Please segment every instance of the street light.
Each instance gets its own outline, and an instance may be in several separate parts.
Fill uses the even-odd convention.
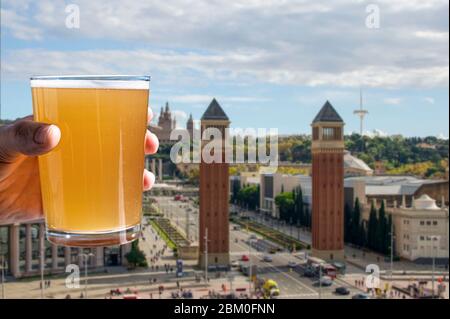
[[[78,255],[80,256],[78,257],[84,257],[84,261],[85,265],[84,264],[85,270],[85,298],[87,299],[88,294],[87,293],[88,289],[87,291],[88,282],[87,284],[88,269],[88,265],[87,265],[89,257],[94,256],[93,252],[88,254],[82,253]]]
[[[5,266],[5,259],[3,254],[2,253],[1,266],[1,277],[2,293],[2,299],[5,299],[5,290],[4,286],[5,276],[4,270]]]

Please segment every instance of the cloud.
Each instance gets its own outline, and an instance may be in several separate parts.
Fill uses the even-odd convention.
[[[385,104],[393,105],[397,105],[401,104],[402,100],[401,98],[386,98],[383,100]]]
[[[125,2],[117,0],[101,1],[75,0],[80,9],[80,29],[68,29],[64,27],[65,3],[46,0],[36,1],[19,1],[5,0],[2,9],[2,25],[6,34],[21,39],[32,40],[32,46],[46,48],[46,41],[64,40],[73,42],[72,51],[43,49],[7,50],[5,64],[7,77],[25,77],[30,73],[61,73],[79,71],[83,73],[147,71],[168,82],[204,84],[216,81],[238,84],[251,82],[291,85],[350,87],[446,87],[448,83],[448,2],[435,0],[380,0],[381,28],[374,31],[365,27],[366,3],[361,1],[339,0],[322,3],[307,0],[277,1],[237,0],[232,2],[224,0],[187,2],[182,0]],[[91,50],[80,49],[76,44],[85,40],[95,40]],[[120,50],[107,50],[103,47],[133,48]]]
[[[383,131],[379,129],[375,129],[371,131],[367,131],[362,134],[369,137],[388,137],[389,135],[388,133]]]
[[[424,101],[430,104],[435,104],[435,99],[431,97],[426,97],[425,96]]]
[[[186,103],[190,104],[195,103],[209,103],[214,97],[220,102],[242,103],[257,102],[265,102],[270,100],[266,98],[247,96],[227,96],[208,94],[189,94],[185,95],[172,96],[168,98],[171,101],[179,103]]]

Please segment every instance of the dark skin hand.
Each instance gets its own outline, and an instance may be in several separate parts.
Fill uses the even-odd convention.
[[[0,127],[0,224],[5,224],[19,222],[24,222],[42,217],[43,213],[37,156],[48,152],[58,145],[61,135],[58,126],[34,122],[31,116]],[[155,154],[159,145],[158,138],[147,130],[145,138],[144,148],[145,154]],[[143,190],[148,190],[153,186],[155,179],[154,175],[145,169],[143,175]],[[153,117],[150,109],[148,121]]]

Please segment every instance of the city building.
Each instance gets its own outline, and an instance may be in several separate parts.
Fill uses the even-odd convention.
[[[443,203],[448,206],[449,196],[449,184],[448,180],[428,180],[410,176],[360,176],[346,178],[344,183],[345,189],[345,202],[352,206],[357,196],[362,204],[370,204],[374,200],[385,201],[387,207],[393,207],[395,201],[399,203],[405,200],[405,205],[412,206],[414,198],[418,198],[424,194],[436,199],[439,205]]]
[[[151,123],[149,126],[150,131],[154,133],[158,137],[160,144],[172,144],[176,143],[176,140],[171,140],[170,136],[173,130],[177,128],[177,124],[176,119],[174,115],[171,110],[168,102],[167,101],[165,107],[161,107],[160,113],[156,124]],[[196,131],[194,120],[191,113],[186,123],[186,129],[189,133],[191,140],[194,136],[194,132]]]
[[[79,254],[94,254],[88,258],[88,267],[94,269],[103,269],[107,266],[118,266],[127,264],[125,256],[131,249],[131,244],[111,247],[80,248],[66,247],[54,245],[45,239],[45,226],[43,218],[25,223],[20,223],[0,225],[0,261],[2,256],[5,260],[5,270],[6,274],[17,278],[33,276],[40,274],[41,264],[41,256],[43,256],[44,268],[45,274],[51,274],[64,273],[67,265],[74,264],[84,268],[85,261]]]
[[[444,206],[438,207],[435,200],[426,195],[422,195],[420,198],[414,199],[411,206],[407,207],[402,205],[391,208],[388,212],[392,214],[394,223],[395,243],[395,250],[398,256],[405,259],[417,262],[429,262],[432,258],[436,258],[442,264],[448,264],[449,252],[449,213],[448,208]]]
[[[328,260],[344,260],[344,148],[344,138],[343,131],[344,123],[342,119],[330,103],[327,101],[322,108],[313,121],[312,126],[312,197],[312,252],[313,256]]]
[[[214,153],[219,146],[221,150],[221,162],[214,161],[210,163],[202,156],[200,166],[200,176],[199,199],[200,203],[199,222],[199,241],[200,245],[199,258],[199,267],[212,266],[228,266],[230,262],[229,249],[229,164],[225,162],[225,128],[229,127],[230,122],[229,119],[217,101],[214,98],[201,118],[201,127],[202,137],[204,131],[209,128],[218,128],[222,133],[222,140],[209,141],[205,140],[202,144],[202,148],[213,143],[216,147]]]

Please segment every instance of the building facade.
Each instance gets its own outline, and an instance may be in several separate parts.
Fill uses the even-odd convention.
[[[344,165],[343,161],[344,153],[344,139],[343,132],[344,122],[330,103],[327,101],[312,123],[313,136],[312,145],[312,194],[313,198],[312,209],[312,254],[317,257],[327,260],[344,260]]]
[[[422,195],[421,197],[413,200],[412,206],[408,207],[401,206],[392,208],[387,212],[392,214],[394,223],[395,243],[395,251],[399,257],[412,261],[425,262],[429,261],[433,258],[439,259],[441,263],[448,264],[449,252],[449,213],[448,208],[444,206],[440,207],[436,206],[436,201],[427,195]]]
[[[41,265],[43,264],[45,274],[51,274],[64,273],[67,265],[74,264],[84,268],[85,262],[81,254],[92,254],[88,260],[88,268],[101,269],[108,266],[127,265],[125,255],[132,249],[130,244],[120,246],[87,248],[78,248],[58,246],[53,244],[46,240],[45,235],[45,228],[44,219],[37,220],[25,223],[19,223],[4,225],[0,225],[0,264],[3,257],[5,264],[5,273],[16,278],[34,276],[40,274]]]
[[[281,192],[291,192],[298,187],[301,187],[303,196],[303,200],[305,205],[305,209],[309,209],[311,206],[312,193],[311,182],[311,177],[304,175],[292,175],[276,173],[274,174],[260,174],[260,211],[276,219],[280,217],[279,209],[275,203],[275,199]]]
[[[228,267],[230,261],[229,252],[229,164],[225,162],[225,128],[229,127],[230,122],[227,116],[217,101],[214,98],[201,118],[201,132],[203,137],[203,132],[209,128],[218,128],[222,133],[222,140],[214,140],[216,147],[213,152],[221,150],[221,161],[217,162],[210,162],[201,155],[200,172],[200,181],[199,198],[200,202],[199,223],[199,266],[203,268],[207,265],[210,266],[224,266]],[[207,144],[211,146],[212,141],[206,140],[202,142],[202,150]]]

